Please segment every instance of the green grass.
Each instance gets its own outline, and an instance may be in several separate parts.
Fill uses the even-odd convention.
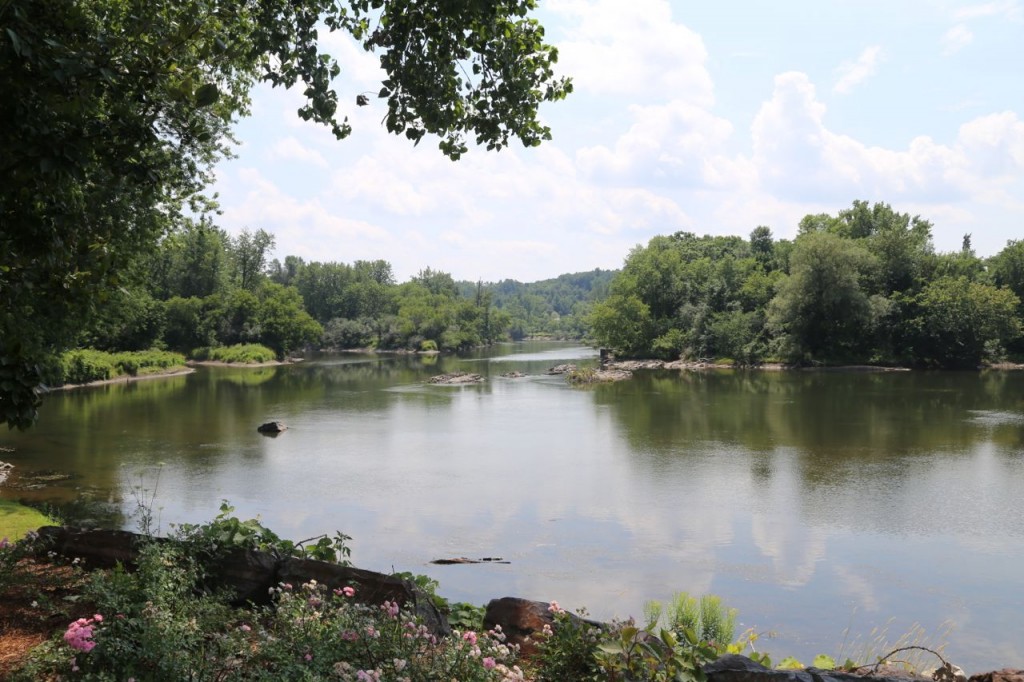
[[[53,525],[53,520],[37,510],[12,501],[0,499],[0,539],[5,538],[12,542],[23,538],[27,532],[35,530],[42,526]]]
[[[274,351],[264,346],[256,344],[239,344],[225,347],[203,347],[193,350],[190,355],[193,360],[233,363],[253,364],[271,362],[277,359]]]

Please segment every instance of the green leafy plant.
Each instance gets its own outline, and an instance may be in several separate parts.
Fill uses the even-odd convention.
[[[328,561],[350,566],[351,550],[347,544],[352,538],[338,531],[334,536],[321,535],[298,542],[283,539],[260,522],[258,518],[241,520],[231,514],[236,510],[226,500],[221,503],[219,514],[212,521],[202,524],[181,524],[176,527],[176,538],[190,544],[196,551],[210,556],[232,549],[266,551],[282,556],[291,556]]]
[[[538,679],[542,682],[556,682],[564,680],[595,681],[600,680],[600,670],[596,656],[603,637],[601,629],[586,620],[587,613],[585,609],[578,610],[578,618],[563,610],[556,602],[552,602],[549,608],[554,620],[553,626],[545,626],[541,635],[538,659]]]
[[[258,344],[239,344],[231,346],[203,347],[195,349],[189,354],[193,360],[245,364],[257,364],[271,362],[277,359],[277,354],[271,349]]]
[[[701,641],[692,629],[685,630],[681,638],[669,629],[661,629],[657,637],[636,627],[631,620],[613,627],[611,639],[600,644],[596,658],[605,679],[611,682],[625,681],[676,682],[701,682],[706,679],[701,665],[718,657],[718,651],[706,642]]]

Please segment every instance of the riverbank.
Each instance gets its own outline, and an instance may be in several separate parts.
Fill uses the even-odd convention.
[[[916,371],[912,368],[899,366],[867,365],[837,365],[805,366],[774,362],[770,362],[748,365],[742,365],[731,363],[723,363],[679,360],[669,361],[653,359],[639,359],[617,360],[613,359],[603,364],[603,369],[627,371],[646,370],[687,370],[732,369],[776,371],[833,372],[839,373],[902,372]],[[1004,362],[981,366],[976,370],[1024,370],[1024,364]]]
[[[242,544],[204,561],[203,534],[218,529],[217,522],[199,527],[191,539],[163,540],[121,531],[41,528],[29,544],[0,547],[0,597],[6,605],[0,617],[0,678],[21,680],[46,679],[73,673],[121,676],[159,670],[166,680],[199,670],[222,669],[221,679],[249,679],[254,672],[276,673],[280,679],[337,677],[354,680],[357,669],[378,673],[361,679],[397,679],[400,671],[416,679],[457,679],[494,682],[620,678],[627,669],[636,680],[684,679],[723,682],[849,682],[856,680],[943,682],[1020,682],[1024,671],[1005,669],[968,677],[942,654],[942,645],[894,647],[862,661],[834,661],[824,654],[814,659],[815,673],[794,658],[771,657],[753,647],[754,631],[735,633],[729,611],[718,601],[691,626],[688,616],[672,616],[660,625],[622,621],[600,622],[568,613],[556,603],[509,597],[493,598],[484,608],[448,602],[408,574],[383,574],[293,554],[254,550]],[[112,583],[106,572],[116,564],[138,567]],[[211,578],[221,585],[216,597],[200,587]],[[661,675],[673,664],[690,673],[668,678]],[[686,627],[694,633],[690,642],[675,634]],[[191,556],[204,566],[189,569]],[[646,654],[633,659],[628,650]]]
[[[126,374],[111,378],[76,384],[70,383],[59,386],[47,387],[44,392],[69,390],[107,385],[133,382],[154,379],[166,378],[194,373],[195,369],[187,366],[178,366],[176,367],[155,369],[154,371],[134,375]]]

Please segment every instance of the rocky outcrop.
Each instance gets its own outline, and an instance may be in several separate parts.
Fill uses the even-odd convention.
[[[1005,668],[1000,670],[990,672],[971,676],[968,682],[1024,682],[1024,670]]]
[[[481,375],[477,374],[458,371],[453,373],[437,375],[429,379],[429,383],[443,385],[455,385],[481,383],[485,380]]]
[[[258,432],[267,435],[276,435],[288,429],[287,425],[280,421],[271,421],[260,425],[257,429]]]
[[[569,363],[570,364],[563,364],[557,365],[548,369],[544,374],[551,375],[556,375],[565,374],[569,372],[574,372],[578,369],[577,365]]]
[[[852,673],[810,668],[803,670],[783,670],[767,668],[744,656],[729,654],[702,666],[708,682],[865,682],[871,680],[879,682],[907,682],[907,680],[918,680],[922,682],[931,678],[913,675],[894,677],[867,675],[857,675]]]

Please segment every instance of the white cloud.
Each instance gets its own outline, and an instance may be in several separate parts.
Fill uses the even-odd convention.
[[[659,184],[670,182],[677,187],[682,183],[691,185],[703,183],[705,160],[720,150],[734,130],[729,122],[687,102],[676,100],[661,105],[633,106],[629,109],[634,122],[628,131],[617,139],[613,147],[601,145],[581,149],[577,154],[578,167],[585,176]]]
[[[837,70],[838,78],[833,88],[834,93],[847,94],[860,84],[875,74],[884,56],[880,45],[866,47],[855,61],[844,61]]]
[[[327,167],[328,163],[321,153],[304,145],[292,135],[277,140],[269,151],[268,156],[271,160],[278,160],[282,159],[299,161],[321,167]]]
[[[994,2],[967,6],[956,10],[953,14],[955,20],[962,21],[985,17],[1000,16],[1013,21],[1020,21],[1024,16],[1019,0],[1002,0]]]
[[[913,201],[940,206],[952,202],[975,200],[1016,205],[1009,188],[1018,184],[1024,165],[1024,123],[1012,112],[976,118],[962,126],[954,143],[945,146],[924,135],[916,138],[903,151],[867,145],[851,137],[830,131],[825,124],[826,107],[817,99],[814,86],[804,73],[790,72],[777,77],[772,98],[763,104],[752,125],[754,157],[763,189],[784,201],[849,201],[851,197],[884,197],[889,201]]]
[[[656,100],[681,99],[707,107],[713,102],[712,80],[705,66],[707,52],[701,37],[683,24],[673,21],[671,4],[664,0],[639,0],[629,3],[618,0],[552,0],[545,8],[572,22],[564,39],[558,41],[560,72],[571,74],[578,91],[602,95],[629,95]]]
[[[943,36],[941,40],[944,55],[951,55],[970,45],[974,39],[974,34],[965,24],[957,24],[948,30]]]

